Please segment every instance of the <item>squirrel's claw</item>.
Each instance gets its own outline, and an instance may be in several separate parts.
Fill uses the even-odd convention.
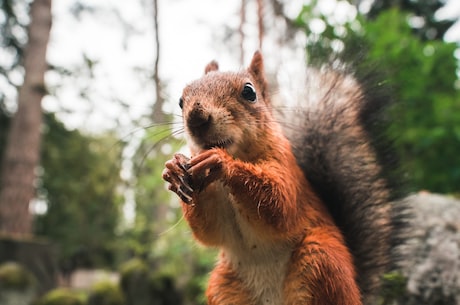
[[[184,203],[191,204],[193,200],[193,196],[194,192],[201,192],[211,183],[222,177],[222,172],[224,160],[228,157],[225,151],[218,149],[211,149],[200,154],[191,159],[181,154],[175,154],[173,158],[165,163],[165,168],[162,176],[164,180],[170,183],[168,187],[169,189],[177,194]]]
[[[191,204],[192,200],[192,196],[191,193],[186,192],[182,187],[184,187],[181,185],[178,190],[175,191],[176,193],[184,203],[189,204]]]
[[[194,190],[191,184],[192,180],[190,175],[187,170],[189,166],[188,163],[189,159],[181,154],[176,154],[173,159],[170,160],[165,163],[165,169],[163,172],[162,176],[164,180],[170,183],[168,189],[176,193],[184,203],[189,204],[192,202],[192,195]]]

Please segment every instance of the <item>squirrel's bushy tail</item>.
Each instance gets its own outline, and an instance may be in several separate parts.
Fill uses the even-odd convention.
[[[388,145],[384,142],[383,120],[389,101],[377,86],[364,86],[354,77],[344,71],[335,71],[327,69],[320,69],[310,72],[309,76],[307,97],[301,104],[296,116],[296,131],[289,135],[297,159],[306,176],[319,196],[329,209],[337,225],[344,234],[347,244],[354,258],[357,274],[357,280],[363,294],[364,304],[374,295],[380,286],[380,277],[395,265],[395,249],[402,236],[404,224],[404,207],[400,204],[394,204],[399,194],[395,192],[393,170],[397,166]]]

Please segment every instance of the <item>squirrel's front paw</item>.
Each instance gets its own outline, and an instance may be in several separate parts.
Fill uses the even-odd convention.
[[[171,184],[167,187],[179,196],[181,200],[188,204],[192,203],[194,192],[200,192],[206,188],[211,183],[221,178],[224,171],[224,166],[232,159],[223,149],[215,149],[207,150],[190,159],[181,154],[175,154],[173,158],[165,163],[165,168],[162,176],[164,180]]]
[[[181,154],[175,154],[173,158],[165,163],[165,168],[163,172],[162,176],[164,180],[170,183],[168,187],[171,191],[175,192],[180,198],[183,201],[187,204],[190,204],[192,200],[193,189],[191,175],[187,172],[190,167],[189,161],[190,159],[185,156]]]
[[[222,149],[215,148],[213,149],[207,150],[194,157],[190,161],[190,169],[187,170],[191,174],[192,184],[196,190],[201,191],[207,187],[211,183],[221,178],[224,172],[224,169],[228,162],[230,162],[231,157]]]

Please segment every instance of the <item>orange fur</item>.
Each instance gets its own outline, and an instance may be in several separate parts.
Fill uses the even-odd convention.
[[[351,255],[339,230],[305,178],[294,157],[290,144],[271,115],[261,54],[256,53],[248,70],[240,73],[226,73],[216,72],[217,64],[213,63],[205,69],[207,75],[186,87],[183,94],[183,114],[193,158],[186,162],[176,158],[167,163],[163,178],[171,183],[170,189],[184,197],[184,189],[190,188],[190,202],[182,202],[183,211],[196,239],[207,245],[221,247],[220,259],[211,275],[207,292],[208,305],[243,304],[248,305],[270,304],[274,305],[283,304],[331,304],[356,305],[361,304],[361,296],[355,278],[355,272]],[[248,82],[253,85],[257,93],[257,101],[246,101],[241,92]]]

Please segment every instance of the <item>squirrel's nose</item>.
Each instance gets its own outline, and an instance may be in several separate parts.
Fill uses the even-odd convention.
[[[200,108],[197,108],[192,110],[187,119],[187,125],[189,129],[192,133],[199,133],[201,134],[205,132],[209,129],[211,122],[211,115],[207,112]]]

